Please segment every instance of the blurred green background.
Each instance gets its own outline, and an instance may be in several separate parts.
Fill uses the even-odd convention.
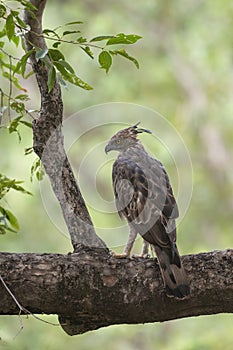
[[[63,91],[65,118],[81,110],[97,104],[116,102],[134,103],[159,112],[170,122],[181,136],[190,154],[193,170],[193,178],[189,185],[193,186],[191,202],[179,225],[178,240],[181,253],[188,254],[232,247],[233,205],[232,187],[233,183],[233,164],[232,159],[233,133],[232,129],[233,115],[232,95],[233,90],[232,57],[233,4],[231,0],[183,1],[141,0],[137,1],[92,1],[79,2],[69,1],[49,1],[45,12],[44,27],[54,28],[60,24],[76,20],[83,20],[82,31],[88,37],[104,34],[113,34],[121,32],[139,34],[144,38],[127,50],[139,60],[140,66],[139,72],[131,63],[119,58],[115,62],[108,76],[79,49],[69,44],[63,47],[66,58],[76,67],[80,76],[94,87],[93,91],[88,92],[72,86]],[[19,349],[71,349],[94,349],[149,350],[156,349],[205,350],[232,349],[233,320],[231,315],[213,315],[154,324],[114,326],[71,338],[58,327],[39,322],[31,317],[23,319],[24,329],[18,334],[20,323],[17,316],[0,316],[0,348]],[[8,135],[6,129],[0,129],[1,145],[0,167],[3,173],[10,177],[25,180],[25,187],[33,192],[33,196],[11,193],[7,198],[7,204],[20,221],[20,234],[9,234],[0,237],[2,251],[17,252],[57,252],[66,253],[72,249],[56,203],[51,194],[51,208],[47,208],[43,202],[47,187],[46,183],[30,182],[30,168],[34,159],[34,155],[24,156],[24,148],[32,146],[31,132],[22,128],[22,140],[20,144],[16,135]],[[103,144],[119,127],[113,126],[109,128],[97,129],[70,147],[69,155],[76,174],[84,157],[97,144]],[[178,176],[170,150],[166,151],[159,142],[155,145],[153,138],[142,140],[165,165],[176,193]],[[110,174],[112,162],[105,160],[106,164],[98,172],[97,191],[107,201],[112,201],[111,179]],[[105,215],[90,205],[90,211],[96,227],[113,227],[122,225],[115,214]],[[39,97],[35,81],[31,78],[25,84],[31,95],[30,108],[39,108]],[[104,240],[121,252],[123,242],[127,239],[125,233],[120,239],[103,233]],[[137,122],[131,114],[114,118],[117,123]],[[95,202],[95,193],[85,188],[85,181],[82,189],[89,201]],[[56,316],[43,316],[45,320],[56,322]],[[146,110],[142,118],[144,127],[152,127],[146,124]],[[92,173],[84,164],[84,177]],[[105,157],[98,148],[96,162],[98,168],[98,157]],[[136,250],[140,250],[141,240],[137,239]],[[88,121],[83,118],[83,129]],[[179,170],[185,172],[185,163]]]

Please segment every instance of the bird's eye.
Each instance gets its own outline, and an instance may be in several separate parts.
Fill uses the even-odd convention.
[[[121,142],[119,139],[115,142],[118,144],[122,143]]]

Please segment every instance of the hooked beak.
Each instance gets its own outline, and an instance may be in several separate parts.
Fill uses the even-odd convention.
[[[109,144],[107,144],[105,148],[105,153],[107,154],[110,150],[111,152],[111,148]]]

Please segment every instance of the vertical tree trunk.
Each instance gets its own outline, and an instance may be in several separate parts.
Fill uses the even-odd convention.
[[[106,248],[105,244],[96,234],[89,214],[78,186],[73,173],[65,151],[62,132],[63,106],[60,87],[57,80],[51,92],[48,92],[47,79],[48,81],[48,69],[41,60],[36,60],[35,54],[31,54],[31,58],[32,66],[35,73],[41,96],[41,106],[39,114],[33,123],[34,150],[40,158],[51,183],[54,192],[60,204],[67,227],[69,231],[74,251],[76,251],[78,246],[80,245],[98,248]],[[26,45],[28,51],[34,48],[37,50],[46,50],[47,48],[45,41],[42,35],[42,16],[46,4],[46,0],[32,0],[31,2],[37,9],[37,11],[25,11],[24,19],[26,24],[30,26],[31,30],[26,35]]]

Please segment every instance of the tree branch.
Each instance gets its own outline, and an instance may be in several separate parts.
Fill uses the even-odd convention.
[[[217,251],[181,257],[191,282],[191,295],[189,299],[179,300],[167,297],[163,289],[161,277],[158,267],[153,259],[138,260],[126,259],[121,260],[113,258],[104,250],[102,255],[99,250],[82,249],[76,253],[66,255],[54,254],[20,254],[0,253],[0,273],[8,287],[23,307],[33,313],[60,314],[59,320],[64,330],[71,335],[82,333],[108,325],[126,323],[130,324],[163,321],[186,317],[227,312],[233,312],[233,250]],[[0,314],[19,314],[19,308],[4,287],[0,284]]]
[[[41,108],[39,114],[33,123],[34,151],[41,159],[46,172],[48,175],[54,192],[61,206],[64,218],[68,228],[73,246],[75,251],[77,245],[81,244],[85,246],[106,248],[105,244],[95,233],[91,219],[79,189],[73,173],[64,148],[63,136],[61,130],[63,115],[63,106],[60,87],[58,82],[56,82],[51,92],[48,92],[47,80],[48,78],[48,69],[41,60],[37,61],[33,53],[31,59],[32,66],[36,76],[41,96]],[[31,0],[31,2],[37,9],[37,11],[25,11],[24,17],[25,23],[29,25],[31,29],[25,36],[26,46],[28,51],[33,48],[46,49],[47,47],[43,36],[39,35],[42,33],[42,16],[46,4],[46,0]]]

